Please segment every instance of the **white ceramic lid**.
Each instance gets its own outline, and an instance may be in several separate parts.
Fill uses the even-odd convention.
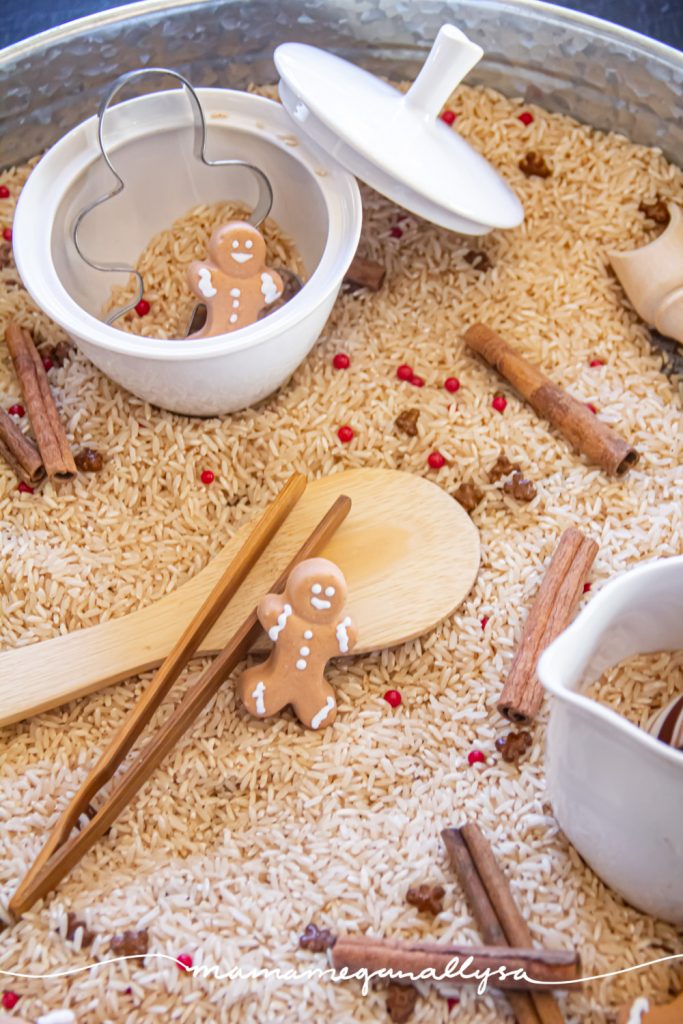
[[[453,25],[442,26],[423,68],[406,94],[337,56],[305,44],[289,43],[278,46],[273,57],[280,76],[279,93],[286,110],[300,129],[353,174],[401,206],[438,225],[464,234],[483,234],[494,228],[511,228],[521,224],[524,214],[519,199],[488,162],[438,117],[441,107],[454,88],[479,60],[484,52]]]

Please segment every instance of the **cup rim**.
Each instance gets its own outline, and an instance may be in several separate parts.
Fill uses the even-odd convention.
[[[52,257],[52,234],[55,217],[68,186],[100,156],[91,144],[96,137],[97,115],[92,116],[69,131],[43,155],[21,191],[14,218],[13,246],[16,265],[23,282],[36,304],[72,337],[103,350],[135,358],[179,362],[212,358],[258,347],[299,324],[337,289],[356,249],[362,224],[362,202],[355,178],[302,137],[296,147],[287,146],[277,136],[277,132],[292,134],[296,127],[278,102],[234,89],[201,88],[197,90],[209,128],[223,124],[210,115],[229,111],[242,116],[225,124],[258,136],[300,163],[321,195],[328,217],[328,235],[318,263],[299,294],[269,316],[237,332],[203,339],[158,339],[132,334],[107,324],[82,308],[68,292],[56,271]],[[138,104],[169,103],[168,96],[184,100],[181,90],[166,90],[129,99],[113,107],[111,112],[134,113]],[[263,129],[244,122],[245,118],[264,125]],[[133,139],[142,132],[133,129],[127,138]]]
[[[657,558],[621,573],[610,580],[604,588],[597,594],[563,633],[556,638],[540,656],[537,667],[538,677],[548,693],[583,714],[590,714],[593,718],[618,729],[623,736],[638,744],[659,760],[667,761],[679,771],[683,771],[683,752],[663,742],[612,709],[576,690],[557,679],[553,664],[558,658],[563,659],[566,646],[575,650],[581,643],[580,639],[585,621],[609,607],[614,590],[625,585],[630,586],[644,576],[667,571],[679,571],[683,580],[683,555],[664,558]]]

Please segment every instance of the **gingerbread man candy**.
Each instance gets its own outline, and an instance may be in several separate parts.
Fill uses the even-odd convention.
[[[248,711],[258,718],[269,717],[290,703],[302,724],[313,729],[332,724],[336,716],[336,701],[333,688],[324,678],[324,667],[332,656],[347,654],[355,646],[357,635],[349,616],[344,615],[347,590],[346,582],[340,569],[327,559],[313,558],[299,563],[290,574],[283,595],[267,594],[258,605],[258,618],[275,645],[266,661],[244,672],[238,684],[239,695]]]
[[[207,307],[206,323],[192,338],[208,337],[231,332],[255,322],[261,310],[281,297],[284,286],[279,274],[266,266],[266,246],[263,237],[257,229],[247,222],[233,221],[216,229],[211,237],[208,248],[210,260],[205,262],[193,261],[188,268],[188,281],[193,292]]]

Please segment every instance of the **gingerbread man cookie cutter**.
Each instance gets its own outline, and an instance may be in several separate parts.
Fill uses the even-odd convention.
[[[125,73],[118,77],[102,100],[98,110],[97,140],[102,157],[116,180],[114,187],[82,208],[73,222],[72,233],[73,244],[80,258],[94,270],[109,273],[124,273],[134,276],[137,281],[137,293],[131,302],[112,311],[106,319],[106,324],[111,324],[136,306],[144,296],[144,281],[139,271],[132,266],[122,263],[107,263],[94,261],[84,251],[79,240],[79,231],[84,220],[98,207],[121,193],[125,187],[124,181],[113,165],[104,143],[104,132],[105,116],[115,97],[129,84],[149,75],[166,75],[178,81],[189,99],[194,120],[193,149],[195,157],[209,168],[243,167],[252,173],[258,185],[258,196],[256,204],[247,222],[256,229],[267,217],[272,207],[273,193],[269,179],[263,171],[249,162],[238,159],[209,160],[206,154],[206,123],[203,110],[196,91],[186,78],[174,70],[158,67],[138,69]]]
[[[315,730],[331,725],[336,718],[337,704],[333,688],[324,677],[325,666],[332,657],[348,654],[355,646],[357,635],[351,619],[345,612],[347,585],[341,569],[325,558],[312,558],[299,563],[289,577],[283,594],[267,594],[258,604],[258,617],[274,646],[266,661],[245,671],[238,682],[238,693],[247,710],[257,718],[270,717],[289,704],[303,725]]]

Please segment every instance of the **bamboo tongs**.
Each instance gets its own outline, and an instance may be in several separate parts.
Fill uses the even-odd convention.
[[[79,832],[71,834],[93,799],[112,777],[197,649],[296,504],[306,488],[305,476],[294,474],[264,514],[160,667],[144,693],[115,734],[60,817],[35,861],[21,882],[9,904],[9,911],[18,918],[38,900],[50,892],[107,830],[171,749],[190,726],[226,678],[246,655],[258,637],[261,627],[254,608],[221,652],[187,691],[178,705],[114,785],[99,809]],[[324,547],[349,513],[352,501],[341,495],[332,505],[271,588],[273,592],[283,589],[288,575],[297,563],[316,554]]]

